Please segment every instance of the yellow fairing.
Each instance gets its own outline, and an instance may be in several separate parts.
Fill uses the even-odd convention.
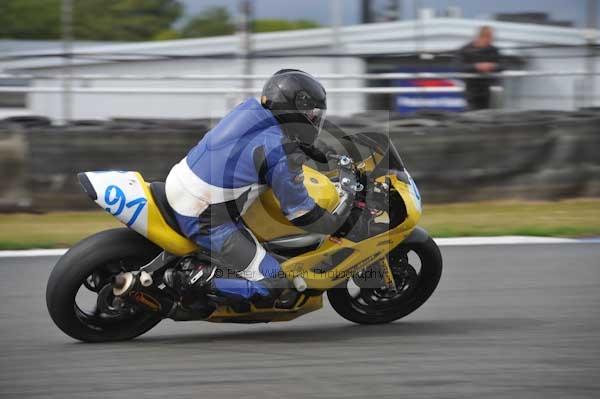
[[[300,298],[297,305],[293,309],[259,308],[252,306],[251,311],[247,313],[237,313],[227,306],[220,306],[208,317],[207,321],[216,322],[242,322],[246,321],[261,322],[288,321],[321,308],[323,303],[322,296],[313,296]]]
[[[421,212],[414,198],[411,194],[409,185],[399,180],[391,174],[390,179],[393,186],[403,199],[407,210],[407,218],[399,225],[387,231],[360,242],[353,242],[344,238],[337,242],[330,240],[325,241],[320,247],[315,250],[290,259],[282,264],[283,271],[291,278],[299,275],[303,277],[309,288],[324,290],[334,287],[358,271],[379,260],[385,256],[406,238],[415,227],[420,217]],[[345,248],[353,251],[340,263],[326,272],[318,272],[313,270],[323,268],[335,253]]]
[[[272,191],[268,190],[261,195],[258,200],[254,202],[243,216],[244,221],[261,242],[285,236],[302,234],[306,233],[289,222],[280,210],[279,204]],[[334,185],[327,177],[310,167],[303,166],[304,184],[309,194],[315,201],[319,205],[323,208],[332,211],[339,204],[339,195]]]
[[[149,189],[148,184],[144,181],[142,176],[138,173],[138,178],[143,187],[147,202],[148,211],[147,238],[154,243],[158,245],[168,252],[177,255],[182,256],[193,252],[197,249],[197,245],[187,238],[179,234],[168,225],[159,210]]]
[[[421,216],[421,209],[411,191],[409,184],[399,180],[394,174],[387,177],[389,177],[393,187],[401,196],[406,207],[407,213],[407,217],[405,221],[394,229],[395,230],[399,229],[404,231],[408,230],[410,233],[416,226]],[[385,182],[385,177],[379,177],[378,182]]]

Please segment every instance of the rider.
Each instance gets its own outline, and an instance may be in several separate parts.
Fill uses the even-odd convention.
[[[249,301],[258,306],[271,306],[285,288],[290,288],[289,281],[282,272],[278,261],[265,250],[250,231],[244,225],[240,217],[267,187],[271,188],[279,202],[281,210],[290,222],[306,231],[327,234],[335,232],[343,222],[343,216],[330,213],[319,206],[309,195],[303,183],[302,167],[323,125],[326,109],[326,92],[322,85],[308,73],[293,69],[284,69],[275,73],[264,85],[260,102],[251,97],[239,105],[219,122],[171,171],[166,180],[167,199],[173,209],[182,232],[204,249],[212,251],[242,278],[224,278],[216,276],[214,266],[202,266],[179,272],[174,280],[182,288],[205,286],[222,296]]]

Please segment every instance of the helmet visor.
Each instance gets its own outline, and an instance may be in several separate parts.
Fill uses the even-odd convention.
[[[319,135],[323,126],[325,119],[326,113],[326,109],[315,108],[302,112],[306,118],[315,128],[317,132],[317,136]]]

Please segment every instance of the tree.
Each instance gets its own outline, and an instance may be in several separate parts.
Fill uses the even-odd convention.
[[[60,20],[60,0],[48,0],[44,1],[34,0],[0,0],[0,38],[23,39],[55,39],[59,37],[61,33]]]
[[[73,0],[74,5],[73,26],[75,40],[84,40],[131,41],[150,40],[160,33],[168,30],[171,26],[180,16],[182,12],[181,3],[177,0]],[[58,39],[61,35],[61,0],[0,0],[0,37],[22,39]]]
[[[153,40],[158,41],[169,40],[173,40],[180,39],[181,37],[178,31],[174,29],[167,29],[160,32],[153,36]]]
[[[228,35],[235,33],[236,27],[227,8],[223,7],[213,7],[206,10],[190,20],[183,28],[180,33],[184,37],[202,37]]]
[[[149,40],[159,33],[168,29],[180,16],[182,12],[182,7],[178,0],[75,0],[75,35],[76,39],[100,40],[131,41]]]
[[[226,7],[216,7],[210,8],[189,20],[179,31],[171,26],[181,16],[183,8],[179,0],[73,0],[74,6],[73,25],[74,39],[81,40],[132,41],[155,40],[168,40],[180,37],[203,37],[235,34],[236,28],[235,21]],[[27,39],[59,39],[61,35],[61,0],[0,0],[0,38]],[[315,28],[320,26],[312,21],[304,20],[258,19],[252,22],[252,32],[269,32]]]
[[[272,19],[257,19],[252,22],[252,32],[266,32],[283,31],[303,29],[309,29],[321,27],[318,23],[308,20],[294,20]]]
[[[206,10],[190,20],[181,31],[181,36],[186,37],[203,37],[227,35],[233,34],[236,30],[236,26],[231,15],[226,7],[214,7]],[[263,19],[257,19],[252,21],[251,28],[253,32],[270,32],[303,29],[308,29],[320,27],[320,25],[312,21],[306,20]]]

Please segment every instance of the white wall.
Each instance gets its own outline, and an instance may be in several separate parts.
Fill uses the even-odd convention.
[[[600,92],[600,81],[599,77],[583,76],[543,76],[509,80],[505,81],[506,91],[506,105],[511,105],[510,108],[529,109],[565,110],[571,110],[586,106],[599,105],[598,96]],[[550,49],[528,50],[527,55],[529,62],[526,69],[538,71],[550,71],[587,72],[586,58],[579,56],[586,52],[581,49],[556,48]],[[595,91],[595,104],[589,98],[591,90]],[[596,63],[600,63],[600,58],[596,58]]]

